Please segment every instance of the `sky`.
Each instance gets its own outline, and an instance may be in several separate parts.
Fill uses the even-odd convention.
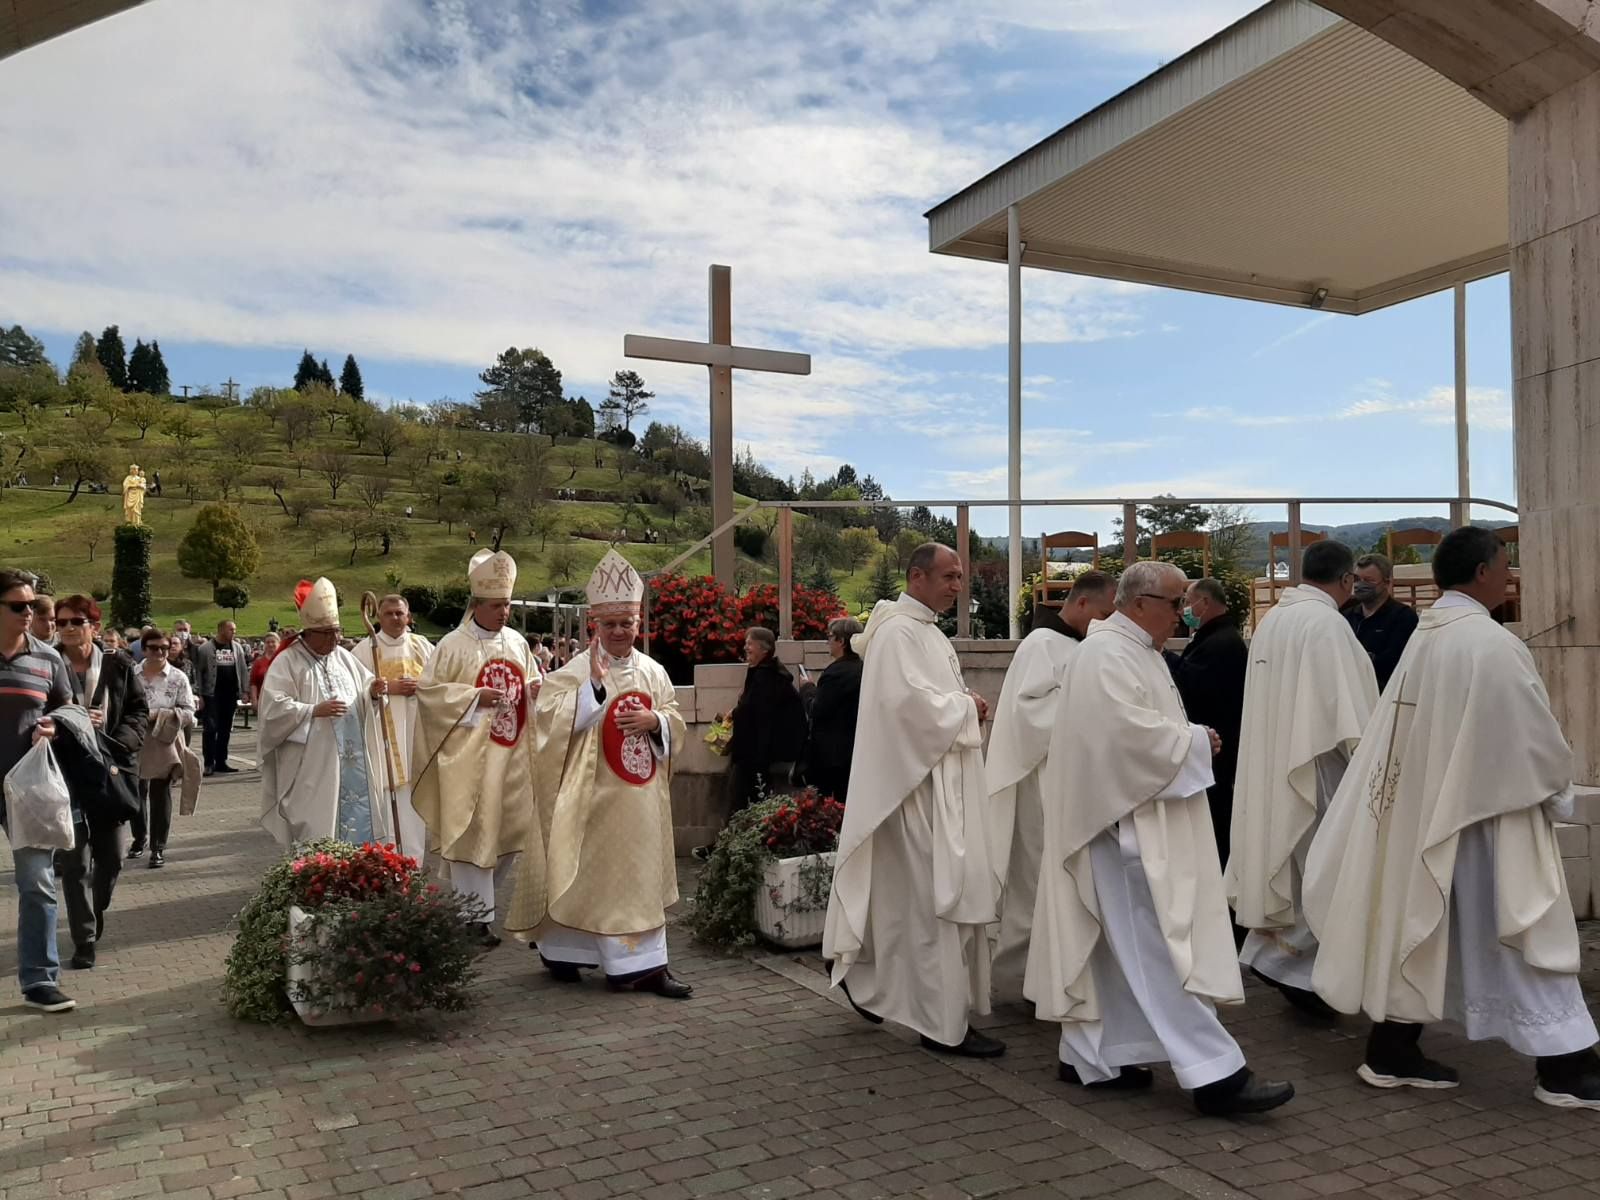
[[[613,371],[633,365],[657,394],[649,415],[706,435],[705,369],[622,359],[624,333],[703,339],[708,263],[732,265],[735,342],[812,354],[811,377],[740,374],[735,381],[735,438],[781,474],[825,476],[847,461],[901,498],[1004,498],[1006,457],[1006,276],[1003,266],[929,255],[924,211],[1251,10],[1252,0],[825,0],[662,0],[529,3],[518,0],[158,0],[0,62],[0,324],[22,323],[63,363],[78,332],[119,323],[125,340],[159,338],[174,385],[288,385],[303,346],[338,367],[353,352],[378,400],[470,399],[480,370],[505,346],[540,346],[564,372],[567,391],[599,402]],[[1452,313],[1448,292],[1355,318],[1029,270],[1024,276],[1025,496],[1447,495],[1454,490]],[[1502,275],[1469,288],[1473,493],[1513,502],[1508,284]],[[1023,528],[1109,528],[1111,508],[1068,518],[1032,508]],[[1309,505],[1308,523],[1418,515]],[[1004,532],[1003,509],[976,510],[979,530]]]

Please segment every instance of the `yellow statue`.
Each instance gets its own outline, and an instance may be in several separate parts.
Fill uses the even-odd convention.
[[[122,483],[123,511],[125,523],[131,525],[142,525],[142,513],[147,485],[143,472],[136,463],[129,467],[129,473]]]

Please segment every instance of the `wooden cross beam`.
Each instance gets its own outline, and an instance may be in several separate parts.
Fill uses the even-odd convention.
[[[712,506],[712,528],[719,527],[734,517],[733,487],[732,371],[736,369],[804,375],[810,375],[810,355],[744,347],[731,344],[731,267],[713,264],[709,270],[709,336],[705,343],[630,334],[624,336],[624,357],[705,365],[710,375],[710,446]],[[728,587],[734,585],[735,543],[731,528],[712,542],[713,574]]]

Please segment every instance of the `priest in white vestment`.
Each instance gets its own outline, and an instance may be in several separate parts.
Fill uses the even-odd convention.
[[[1140,561],[1119,578],[1114,615],[1093,625],[1068,665],[1042,787],[1045,843],[1024,991],[1040,1019],[1060,1022],[1059,1071],[1062,1080],[1093,1088],[1149,1087],[1153,1073],[1141,1064],[1167,1060],[1202,1112],[1216,1116],[1267,1111],[1293,1097],[1291,1084],[1257,1082],[1245,1064],[1244,1054],[1216,1017],[1216,1003],[1241,1004],[1243,992],[1206,793],[1214,778],[1210,763],[1220,744],[1215,731],[1189,722],[1161,651],[1183,607],[1187,580],[1173,564]]]
[[[1054,728],[1060,687],[1066,666],[1093,621],[1111,616],[1116,582],[1102,571],[1090,570],[1078,575],[1059,612],[1040,606],[1029,635],[1022,640],[1007,671],[991,726],[984,770],[990,795],[990,845],[1000,872],[1002,895],[999,923],[990,929],[994,950],[991,971],[994,999],[1004,1002],[1020,1001],[1034,911],[1042,845],[1043,819],[1039,789]]]
[[[379,703],[381,746],[388,759],[380,783],[393,791],[398,818],[395,843],[400,852],[422,863],[426,853],[426,825],[412,806],[412,741],[416,720],[418,683],[434,650],[430,641],[410,629],[409,605],[403,596],[391,593],[378,602],[378,631],[358,643],[351,652],[367,669],[387,683],[387,697]]]
[[[260,690],[258,705],[263,798],[261,824],[284,846],[329,837],[355,843],[387,842],[393,839],[393,816],[382,781],[382,763],[374,700],[386,687],[340,645],[341,630],[337,596],[332,582],[320,577],[314,584],[303,580],[295,592],[302,632],[272,660]]]
[[[412,754],[412,805],[427,825],[430,853],[438,854],[456,892],[477,898],[484,916],[476,929],[482,948],[491,949],[501,941],[492,931],[496,916],[496,886],[507,879],[516,855],[530,846],[529,838],[537,832],[532,774],[532,735],[528,718],[540,686],[541,673],[524,636],[507,626],[516,576],[516,562],[504,551],[479,550],[468,564],[470,603],[459,627],[443,637],[423,670]]]
[[[673,751],[683,745],[686,731],[669,673],[637,647],[645,583],[627,560],[612,549],[600,560],[586,587],[593,633],[589,648],[546,679],[535,710],[535,783],[539,801],[536,844],[544,846],[544,854],[524,853],[506,928],[532,931],[536,949],[553,979],[576,984],[583,969],[600,968],[611,990],[645,992],[673,999],[689,998],[692,987],[674,976],[668,966],[665,910],[678,900],[670,786]]]
[[[1304,921],[1300,903],[1305,859],[1319,822],[1339,784],[1379,699],[1372,662],[1339,610],[1351,597],[1355,576],[1354,553],[1340,542],[1325,539],[1304,550],[1301,585],[1286,589],[1250,640],[1242,726],[1232,814],[1230,861],[1225,866],[1224,887],[1238,924],[1249,930],[1239,960],[1303,1012],[1326,1019],[1337,1015],[1311,988],[1317,942]]]
[[[1579,985],[1580,945],[1553,823],[1572,808],[1572,758],[1528,649],[1490,616],[1489,607],[1504,603],[1509,572],[1505,550],[1493,531],[1470,526],[1452,531],[1435,550],[1431,569],[1443,596],[1419,620],[1312,846],[1304,884],[1304,910],[1320,942],[1312,980],[1318,992],[1340,1012],[1363,1011],[1376,1022],[1358,1077],[1376,1087],[1454,1087],[1457,1073],[1423,1055],[1418,1043],[1424,1022],[1452,1019],[1474,1040],[1498,1039],[1536,1060],[1535,1098],[1552,1106],[1600,1110],[1600,1059],[1595,1055],[1596,1028]]]
[[[906,591],[896,601],[880,601],[853,645],[864,661],[856,744],[824,932],[823,956],[831,962],[832,981],[868,1021],[893,1020],[918,1032],[925,1048],[976,1058],[1003,1054],[1004,1044],[971,1028],[968,1014],[989,1012],[989,946],[986,927],[997,919],[999,884],[987,837],[988,796],[981,750],[986,703],[964,685],[955,649],[934,622],[956,602],[964,574],[959,556],[949,548],[929,542],[912,553]]]

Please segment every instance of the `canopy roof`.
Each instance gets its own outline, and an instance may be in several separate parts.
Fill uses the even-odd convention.
[[[136,5],[141,0],[0,0],[0,59],[32,46]]]
[[[1366,312],[1507,269],[1507,120],[1456,84],[1374,35],[1304,0],[1274,0],[938,205],[927,214],[932,252],[1004,262],[1007,255],[1007,207],[1018,205],[1025,266],[1352,313]]]

